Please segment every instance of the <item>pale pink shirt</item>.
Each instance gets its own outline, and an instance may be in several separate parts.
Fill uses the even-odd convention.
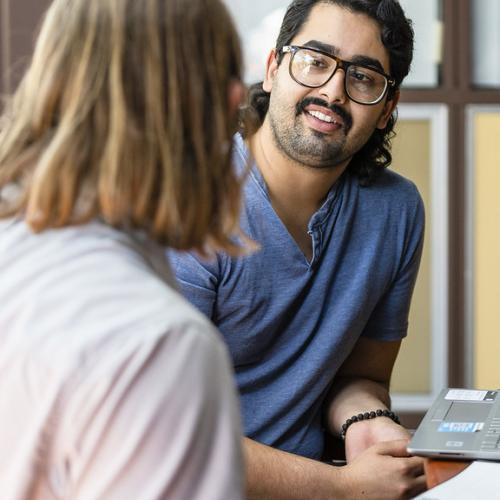
[[[161,248],[136,233],[124,233],[97,222],[83,226],[32,234],[22,222],[0,221],[0,500],[154,500],[158,499],[201,500],[237,500],[242,498],[242,462],[239,413],[231,369],[225,347],[213,327],[176,292]]]

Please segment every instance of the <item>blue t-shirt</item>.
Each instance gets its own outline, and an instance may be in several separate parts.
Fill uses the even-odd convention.
[[[169,253],[174,271],[186,297],[212,320],[222,333],[231,353],[241,400],[245,434],[252,439],[283,450],[317,459],[323,452],[324,432],[322,425],[323,403],[333,378],[360,336],[383,341],[399,340],[406,335],[410,301],[421,255],[424,227],[424,212],[422,200],[414,184],[387,169],[371,187],[361,187],[356,178],[345,172],[331,189],[323,205],[309,221],[309,231],[313,244],[313,258],[309,263],[272,207],[264,181],[257,167],[252,165],[244,187],[244,205],[241,216],[241,226],[245,233],[261,245],[261,250],[249,256],[234,258],[220,253],[215,260],[207,261],[192,253]],[[241,137],[237,135],[234,155],[237,168],[245,169],[250,155]]]

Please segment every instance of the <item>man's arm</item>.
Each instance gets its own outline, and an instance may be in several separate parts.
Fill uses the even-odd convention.
[[[350,354],[338,371],[332,388],[330,402],[327,406],[328,425],[332,433],[339,434],[342,424],[352,415],[390,407],[389,386],[392,370],[399,350],[401,339],[406,332],[410,304],[422,253],[424,235],[425,217],[422,199],[414,186],[415,200],[415,209],[411,212],[413,216],[407,228],[403,253],[397,265],[397,273],[391,285],[377,305],[365,327],[364,336],[359,338]],[[373,419],[352,424],[346,434],[346,457],[349,461],[373,444],[382,441],[409,437],[407,431],[387,417],[378,417]]]
[[[312,498],[320,500],[339,497],[344,488],[343,481],[337,469],[325,464],[293,454],[284,452],[259,443],[248,438],[244,438],[244,448],[246,467],[246,500],[298,500],[306,498]]]
[[[351,416],[379,409],[390,409],[389,384],[392,371],[400,346],[401,341],[378,341],[360,337],[353,350],[340,369],[335,380],[328,407],[328,420],[329,430],[334,434],[339,434],[343,423]],[[387,417],[379,417],[372,419],[354,423],[348,428],[345,441],[346,447],[346,457],[349,462],[375,443],[396,439],[408,439],[409,434],[402,426],[397,424]]]
[[[268,447],[246,438],[244,444],[246,463],[246,487],[248,500],[275,500],[357,498],[407,498],[425,490],[425,479],[423,475],[423,462],[421,458],[409,457],[406,451],[408,432],[387,417],[378,417],[371,420],[350,425],[346,438],[346,449],[349,464],[344,467],[335,467]],[[338,434],[345,420],[355,414],[380,408],[390,408],[388,388],[391,373],[401,342],[381,342],[361,338],[340,371],[329,408],[330,429]]]
[[[406,440],[379,443],[365,451],[351,463],[343,467],[336,467],[275,449],[245,438],[244,444],[246,467],[246,500],[336,500],[340,499],[359,500],[373,500],[377,499],[392,500],[410,498],[425,490],[425,479],[422,473],[422,462],[420,458],[408,457],[406,450]]]

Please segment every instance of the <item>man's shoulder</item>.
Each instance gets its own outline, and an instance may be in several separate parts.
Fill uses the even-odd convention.
[[[378,198],[382,196],[385,199],[396,199],[407,202],[421,204],[421,196],[415,183],[410,179],[391,169],[386,168],[378,175],[373,184],[366,188],[362,188],[360,191],[369,197],[374,197]]]
[[[411,180],[392,170],[385,169],[378,176],[373,184],[366,187],[360,186],[354,181],[356,186],[348,195],[349,203],[353,203],[364,216],[360,219],[380,222],[381,220],[407,222],[412,221],[422,225],[425,218],[425,210],[423,200],[415,183]],[[373,229],[379,226],[372,224]]]
[[[244,172],[247,168],[250,157],[250,152],[241,133],[237,132],[233,137],[233,141],[232,144],[233,148],[232,155],[232,159],[234,167],[239,172]]]
[[[380,174],[375,181],[374,186],[379,186],[384,189],[391,189],[397,191],[407,191],[410,193],[414,193],[418,191],[414,182],[410,179],[390,168],[385,168]]]

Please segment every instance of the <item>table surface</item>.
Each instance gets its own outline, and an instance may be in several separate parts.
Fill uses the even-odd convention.
[[[425,459],[424,464],[428,489],[434,487],[453,477],[465,469],[472,461],[453,461],[433,459]]]

